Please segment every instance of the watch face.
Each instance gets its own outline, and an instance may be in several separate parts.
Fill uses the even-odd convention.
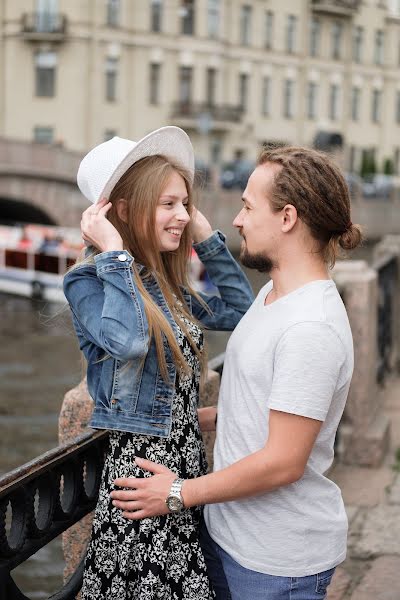
[[[174,496],[170,496],[168,499],[167,504],[169,509],[173,512],[179,511],[182,507],[182,503],[180,499],[179,498]]]

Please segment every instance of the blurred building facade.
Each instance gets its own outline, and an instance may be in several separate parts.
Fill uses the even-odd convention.
[[[0,0],[0,136],[61,145],[81,152],[114,135],[138,139],[154,128],[169,124],[182,126],[191,135],[198,158],[212,164],[240,157],[254,160],[261,144],[273,142],[343,146],[346,169],[358,171],[363,154],[374,157],[379,167],[386,158],[392,160],[396,173],[400,172],[400,0],[21,0]]]

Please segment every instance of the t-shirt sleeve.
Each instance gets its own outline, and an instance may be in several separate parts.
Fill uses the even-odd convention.
[[[345,352],[342,342],[334,330],[327,323],[315,322],[303,322],[291,326],[283,335],[277,345],[274,360],[274,368],[272,385],[268,403],[268,408],[324,421],[330,406],[334,393],[340,386],[340,372],[345,360]]]

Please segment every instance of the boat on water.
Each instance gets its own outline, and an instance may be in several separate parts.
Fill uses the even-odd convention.
[[[83,251],[84,246],[79,229],[33,224],[24,224],[14,226],[0,225],[0,292],[18,295],[53,302],[66,302],[62,287],[63,276],[66,272],[76,261]],[[214,289],[208,278],[205,269],[193,249],[190,259],[190,276],[195,290],[208,292]]]

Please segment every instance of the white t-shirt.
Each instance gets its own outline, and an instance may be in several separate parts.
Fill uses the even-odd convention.
[[[330,569],[344,560],[346,554],[347,520],[340,489],[324,475],[332,462],[335,434],[345,405],[353,369],[353,347],[352,336],[345,308],[333,280],[318,280],[310,283],[265,306],[264,301],[272,286],[272,281],[262,288],[253,305],[239,323],[228,342],[218,404],[218,424],[214,458],[214,471],[220,470],[265,446],[268,436],[269,409],[273,409],[320,420],[323,424],[310,456],[303,476],[299,481],[250,498],[206,506],[205,517],[210,535],[233,559],[246,568],[271,575],[290,577],[307,576]]]

